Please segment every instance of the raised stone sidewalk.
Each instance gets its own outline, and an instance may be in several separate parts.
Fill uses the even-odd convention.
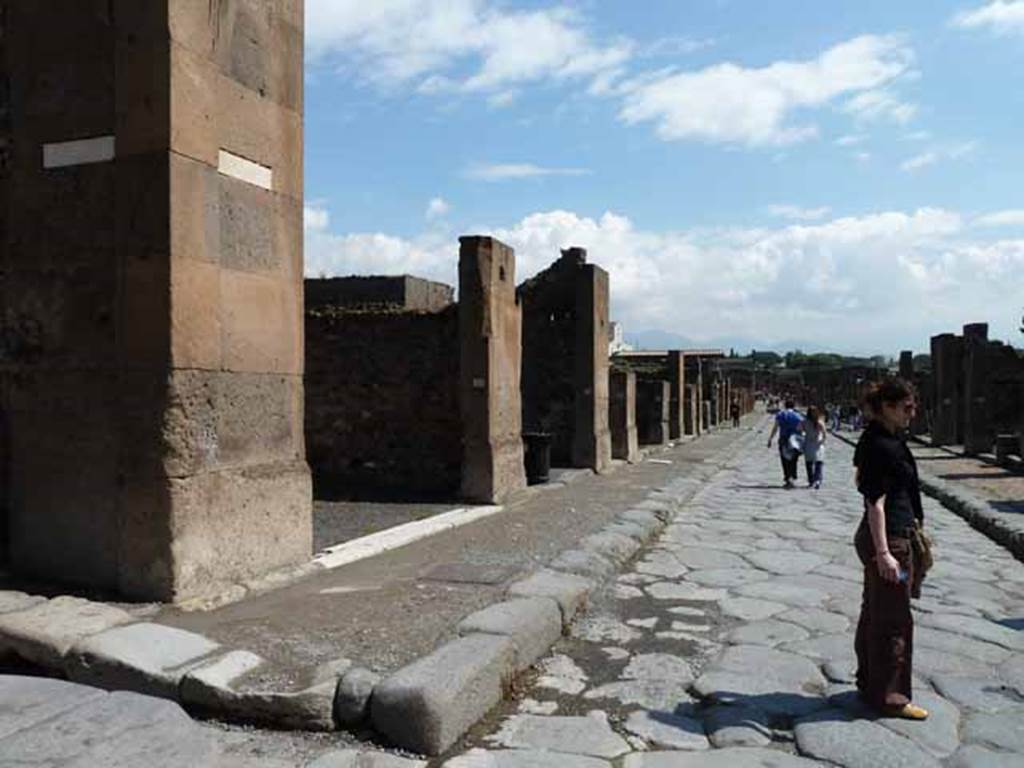
[[[120,692],[109,706],[131,708],[129,692],[176,702],[195,715],[260,726],[318,731],[371,728],[384,741],[425,755],[442,754],[504,697],[514,678],[535,663],[561,637],[604,579],[613,575],[664,527],[681,503],[693,495],[727,457],[740,432],[724,431],[703,438],[699,449],[686,445],[661,453],[644,473],[643,467],[621,468],[619,484],[627,483],[634,503],[616,514],[606,514],[602,528],[583,528],[572,547],[556,552],[546,564],[487,594],[493,597],[440,635],[443,641],[427,653],[392,669],[372,669],[347,656],[305,665],[286,665],[235,642],[218,640],[217,631],[200,633],[127,607],[66,596],[47,599],[14,591],[0,592],[0,656],[11,654],[46,672],[79,684]],[[653,491],[648,484],[653,471],[666,481]],[[600,494],[605,478],[592,478],[594,493]],[[156,720],[178,718],[157,707]],[[72,685],[70,699],[87,689]],[[404,631],[415,634],[419,627],[407,623]],[[472,525],[456,533],[472,537]]]

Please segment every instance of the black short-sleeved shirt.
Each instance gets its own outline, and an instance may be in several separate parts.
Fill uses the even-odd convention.
[[[905,536],[905,532],[915,521],[923,518],[919,480],[915,461],[903,438],[890,432],[876,422],[871,422],[862,435],[857,447],[855,461],[860,471],[859,490],[868,502],[873,503],[885,495],[886,529],[889,535]]]

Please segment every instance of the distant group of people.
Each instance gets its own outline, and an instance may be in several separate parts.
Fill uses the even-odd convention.
[[[905,436],[916,409],[914,388],[904,380],[895,378],[873,383],[851,419],[862,432],[854,453],[855,483],[863,501],[863,514],[854,538],[855,549],[864,569],[863,599],[854,643],[857,660],[856,685],[864,702],[886,716],[923,721],[930,713],[912,702],[912,668],[913,624],[910,599],[919,597],[923,578],[932,561],[930,541],[923,531],[923,512],[916,462],[907,445]],[[820,489],[827,429],[822,411],[811,405],[804,416],[798,412],[792,399],[786,399],[784,408],[776,413],[768,447],[777,434],[785,488],[795,486],[799,455],[804,454],[809,486]],[[826,409],[833,431],[838,431],[841,421],[840,409],[829,405]]]

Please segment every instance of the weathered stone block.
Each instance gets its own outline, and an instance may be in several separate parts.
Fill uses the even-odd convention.
[[[509,597],[534,598],[547,598],[553,600],[558,604],[562,614],[563,626],[568,626],[585,605],[589,595],[597,585],[591,580],[577,575],[555,571],[541,570],[522,580],[511,585],[508,591]]]
[[[450,642],[428,655],[389,676],[376,687],[371,702],[371,718],[376,729],[399,746],[429,755],[437,755],[445,751],[471,726],[501,700],[506,682],[512,673],[515,650],[512,640],[503,636],[479,634],[467,636]]]
[[[610,375],[609,390],[609,423],[612,445],[612,457],[633,463],[639,460],[639,446],[636,422],[636,374],[631,371],[612,371]]]
[[[294,286],[273,277],[222,269],[221,276],[223,366],[225,370],[248,372],[294,374],[302,374],[302,316],[298,290]]]
[[[25,659],[52,670],[61,670],[65,655],[73,645],[84,638],[104,631],[112,627],[132,622],[133,618],[123,610],[100,603],[94,603],[83,599],[63,596],[19,612],[0,614],[0,647],[14,652]]]
[[[79,641],[69,650],[64,663],[64,670],[71,681],[111,690],[129,690],[148,695],[177,700],[179,682],[187,670],[221,648],[218,644],[200,635],[175,628],[149,623],[139,623],[110,629]]]
[[[463,619],[458,626],[459,633],[466,636],[475,633],[499,635],[509,637],[515,645],[515,670],[521,671],[525,670],[546,654],[562,633],[562,620],[559,605],[550,598],[521,598],[498,603],[476,612]]]

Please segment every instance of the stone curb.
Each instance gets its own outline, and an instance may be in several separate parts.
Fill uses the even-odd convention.
[[[1024,561],[1024,523],[1015,526],[992,509],[991,505],[970,493],[928,472],[919,470],[919,479],[923,491],[928,495],[969,523],[974,528],[1005,548],[1018,559]],[[851,446],[857,445],[854,441],[838,433],[832,432],[831,434]]]
[[[646,499],[580,541],[577,549],[564,551],[547,566],[509,586],[504,600],[465,617],[458,626],[459,637],[441,645],[431,653],[383,677],[343,659],[314,671],[301,688],[285,691],[267,689],[260,684],[260,674],[273,669],[268,661],[247,651],[227,649],[198,634],[137,619],[115,607],[67,596],[45,600],[14,592],[0,592],[0,655],[12,652],[61,676],[112,690],[128,690],[175,700],[196,714],[245,724],[320,731],[371,726],[397,746],[435,756],[446,750],[503,698],[514,677],[547,653],[585,607],[589,597],[668,525],[680,508],[729,461],[729,450],[742,434],[700,464],[689,466],[687,475],[651,492]]]

